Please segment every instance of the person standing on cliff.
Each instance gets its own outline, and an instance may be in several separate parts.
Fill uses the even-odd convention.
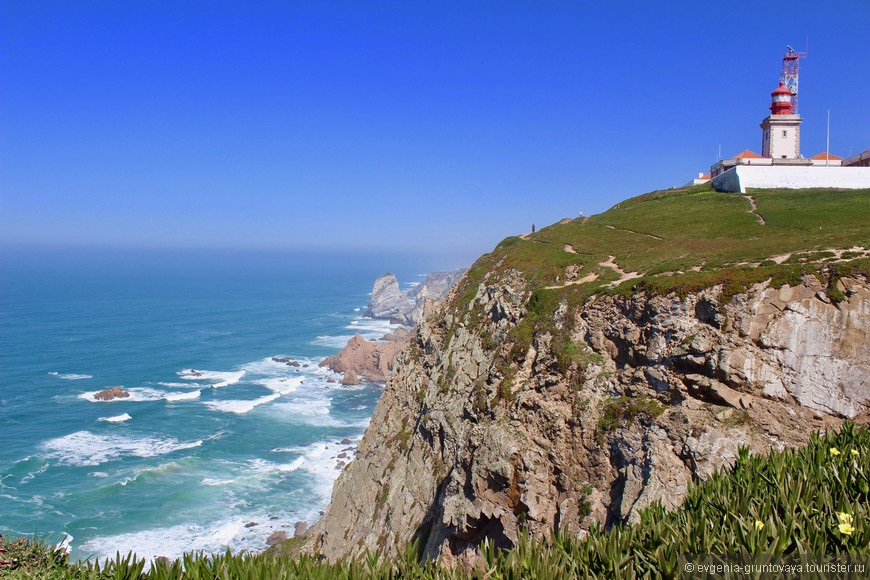
[[[534,224],[532,224],[531,229],[531,233],[535,233],[536,229]]]

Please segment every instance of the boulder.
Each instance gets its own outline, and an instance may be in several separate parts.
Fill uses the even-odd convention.
[[[306,532],[308,528],[307,521],[297,521],[294,526],[294,537],[299,537],[303,536]]]
[[[282,531],[276,531],[270,535],[266,540],[266,545],[271,546],[286,541],[286,532]]]
[[[353,370],[348,370],[344,375],[341,381],[341,385],[358,385],[362,383],[359,378]]]

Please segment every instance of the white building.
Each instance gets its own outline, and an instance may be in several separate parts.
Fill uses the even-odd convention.
[[[747,150],[732,158],[721,160],[711,167],[710,175],[713,187],[719,191],[746,193],[746,188],[832,188],[855,189],[870,188],[870,150],[846,160],[825,152],[806,159],[800,154],[800,125],[803,119],[793,112],[792,92],[781,82],[778,87],[771,95],[771,114],[761,122],[762,136],[762,155]]]

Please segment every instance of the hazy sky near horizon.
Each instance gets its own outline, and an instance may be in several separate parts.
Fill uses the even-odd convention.
[[[831,152],[845,157],[870,147],[870,1],[698,2],[443,1],[149,2],[5,0],[0,6],[0,244],[8,248],[31,245],[124,248],[241,248],[428,252],[470,261],[508,236],[567,217],[600,212],[628,196],[683,184],[723,156],[750,149],[760,152],[760,122],[769,112],[769,93],[776,87],[786,44],[810,51],[801,68],[802,153],[808,156],[825,150],[826,112],[831,114]]]

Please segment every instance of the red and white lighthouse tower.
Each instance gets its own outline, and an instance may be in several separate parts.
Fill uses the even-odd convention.
[[[762,121],[761,126],[763,131],[762,144],[762,157],[777,159],[800,159],[800,125],[803,119],[793,111],[793,92],[781,81],[778,88],[771,93],[770,115]]]

